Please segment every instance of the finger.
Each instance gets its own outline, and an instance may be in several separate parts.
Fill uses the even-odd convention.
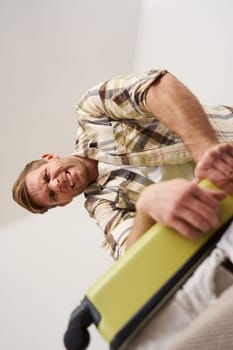
[[[221,143],[209,149],[204,155],[204,156],[208,156],[212,154],[214,154],[215,157],[216,155],[217,154],[221,155],[223,154],[227,154],[231,157],[233,157],[233,144],[229,143]]]
[[[224,183],[224,179],[228,180],[233,178],[233,145],[226,143],[228,144],[220,144],[206,153],[199,162],[195,170],[195,175],[199,181],[202,177],[207,177],[212,179],[217,177],[219,185],[220,184]]]
[[[192,197],[198,200],[198,202],[200,202],[204,204],[208,207],[212,208],[214,210],[218,210],[219,208],[219,204],[218,202],[223,199],[226,196],[223,190],[218,190],[206,187],[199,187],[194,185],[192,191]],[[191,196],[190,199],[192,199]]]
[[[230,174],[232,170],[224,165],[223,163],[213,166],[210,166],[209,169],[205,170],[201,169],[202,168],[197,168],[195,172],[196,182],[197,182],[204,178],[208,178],[210,180],[215,184],[220,187],[221,187],[225,184],[230,181],[232,181],[233,175],[230,175]]]
[[[223,185],[223,187],[220,188],[222,189],[216,190],[215,190],[211,188],[206,187],[204,188],[202,187],[203,190],[207,192],[211,195],[218,201],[219,201],[223,200],[226,196],[226,190]],[[193,178],[191,182],[195,185],[197,185],[199,182],[200,181],[196,178]],[[225,185],[225,187],[229,187],[229,189],[233,191],[233,183]]]
[[[231,181],[228,182],[228,183],[222,186],[222,188],[225,192],[230,194],[233,195],[233,182]]]
[[[213,215],[212,211],[205,207],[200,203],[198,203],[198,209],[191,207],[193,208],[183,208],[181,215],[179,215],[181,219],[182,219],[188,224],[192,226],[192,228],[201,232],[207,232],[210,228],[215,227],[218,223],[218,219],[215,213]]]
[[[184,215],[184,210],[187,210],[185,219],[191,224],[203,232],[209,230],[209,229],[217,226],[219,222],[219,212],[220,208],[219,205],[219,201],[226,197],[224,192],[211,189],[205,189],[195,188],[195,190],[189,198],[189,200],[183,203],[184,209],[183,211],[180,211],[181,215]]]
[[[210,149],[210,151],[207,158],[211,165],[227,176],[228,176],[228,174],[231,176],[233,172],[233,146],[229,144],[220,144],[220,145],[211,151]]]
[[[209,194],[209,195],[214,197],[217,201],[221,201],[222,200],[226,197],[226,193],[224,191],[220,190],[216,190],[209,188],[202,188],[204,192]]]
[[[178,231],[181,235],[188,238],[192,238],[192,239],[196,238],[202,234],[202,232],[196,229],[189,224],[185,221],[184,221],[179,218],[175,218],[173,222],[172,227]]]
[[[233,181],[229,181],[224,183],[224,184],[219,182],[214,179],[212,180],[210,179],[215,185],[220,187],[221,188],[221,192],[219,189],[219,191],[211,192],[214,190],[206,188],[204,189],[205,188],[201,188],[206,191],[211,191],[209,192],[216,200],[220,201],[225,198],[227,193],[233,195]],[[195,179],[195,183],[193,180],[193,184],[194,184],[198,183],[198,179]]]
[[[232,169],[233,165],[233,155],[227,151],[228,152],[222,152],[220,155],[220,156],[223,160],[224,162],[228,164]]]
[[[226,152],[227,153],[232,157],[233,157],[233,145],[230,143],[224,143],[220,144],[216,147],[220,153]]]
[[[229,179],[233,178],[233,159],[232,157],[232,162],[230,161],[230,157],[229,157],[225,154],[220,155],[216,156],[211,165],[212,168],[219,172],[219,174],[222,174],[223,178],[225,178]]]
[[[207,176],[206,177],[210,180],[216,185],[221,188],[225,188],[223,187],[228,184],[230,185],[233,184],[233,180],[231,175],[229,178],[229,175],[227,176],[223,174],[216,170],[217,171],[208,172]]]

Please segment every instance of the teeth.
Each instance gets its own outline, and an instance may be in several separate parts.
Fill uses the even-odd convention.
[[[67,178],[71,187],[74,187],[74,182],[73,184],[72,178],[69,172],[66,172]]]

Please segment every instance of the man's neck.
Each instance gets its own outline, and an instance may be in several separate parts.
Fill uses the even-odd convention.
[[[94,183],[95,180],[96,181],[99,175],[98,168],[98,162],[97,160],[89,159],[87,158],[88,163],[90,164],[89,166],[91,177]]]
[[[80,161],[84,162],[89,171],[90,178],[91,182],[95,182],[97,179],[99,175],[98,168],[98,161],[96,160],[85,157],[79,157]]]

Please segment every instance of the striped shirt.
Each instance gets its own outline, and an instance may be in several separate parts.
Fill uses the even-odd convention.
[[[99,84],[85,93],[76,105],[78,127],[74,155],[86,157],[110,164],[122,165],[122,169],[118,169],[98,178],[96,183],[91,185],[85,192],[86,200],[85,205],[91,217],[95,219],[105,235],[104,247],[110,250],[110,254],[116,259],[120,256],[122,245],[131,229],[135,213],[135,203],[139,195],[152,181],[123,167],[128,165],[137,166],[149,166],[154,167],[162,165],[183,164],[192,160],[191,155],[177,135],[172,132],[153,115],[148,110],[146,104],[146,94],[151,85],[163,76],[168,71],[160,69],[154,69],[139,75],[119,76]],[[233,112],[226,107],[219,105],[214,107],[203,106],[220,142],[231,142],[233,138]]]

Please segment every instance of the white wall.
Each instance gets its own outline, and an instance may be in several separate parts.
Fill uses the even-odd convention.
[[[5,224],[25,215],[26,211],[17,206],[11,199],[11,186],[17,175],[27,161],[40,157],[44,153],[52,151],[63,154],[70,154],[73,150],[76,129],[75,110],[75,105],[78,99],[85,90],[95,84],[114,75],[126,73],[131,70],[135,54],[136,36],[140,8],[139,4],[140,0],[100,0],[96,1],[88,0],[0,0],[0,40],[1,44],[0,67],[1,114],[0,143],[1,169],[0,194],[0,224]]]
[[[142,0],[143,6],[141,18],[135,64],[135,70],[139,71],[153,67],[165,67],[190,87],[193,92],[197,95],[203,104],[228,104],[233,105],[232,87],[233,75],[233,67],[232,69],[233,55],[232,39],[233,33],[232,23],[233,13],[233,2],[228,0]]]
[[[84,91],[101,80],[132,71],[136,42],[136,37],[140,8],[140,0],[39,0],[0,0],[0,40],[1,44],[0,67],[1,114],[0,141],[1,172],[0,193],[0,349],[9,350],[25,350],[63,349],[62,337],[67,325],[70,312],[78,305],[86,290],[95,280],[113,262],[101,249],[102,234],[84,210],[81,197],[68,207],[57,209],[42,216],[32,216],[13,202],[11,198],[11,186],[18,173],[26,162],[38,157],[45,152],[55,152],[65,155],[73,151],[76,130],[75,111],[75,103]],[[101,349],[108,348],[97,333],[92,338],[91,349]]]
[[[101,249],[102,234],[83,209],[81,197],[66,208],[56,209],[42,216],[30,216],[11,202],[4,199],[9,195],[11,183],[22,164],[46,151],[57,151],[64,154],[72,150],[75,129],[74,104],[81,92],[95,82],[115,74],[132,71],[133,61],[135,70],[139,71],[156,66],[165,67],[175,74],[189,86],[204,103],[232,103],[232,4],[231,0],[175,0],[142,0],[143,8],[137,46],[137,54],[135,54],[139,8],[136,0],[61,1],[53,0],[33,1],[29,0],[15,1],[1,0],[0,5],[0,32],[3,54],[1,58],[2,109],[1,148],[1,220],[0,249],[0,348],[6,350],[25,350],[63,349],[62,338],[70,312],[81,300],[86,290],[112,262]],[[109,348],[93,328],[90,350],[103,350]],[[11,168],[9,153],[14,158],[15,167]],[[13,219],[24,216],[18,222]]]
[[[68,323],[70,313],[82,300],[86,291],[112,263],[111,258],[101,249],[101,243],[103,238],[102,233],[88,216],[82,204],[81,197],[68,207],[64,208],[58,208],[44,215],[26,217],[13,223],[1,227],[0,248],[0,342],[0,348],[6,350],[17,350],[32,349],[36,350],[49,349],[63,349],[63,335]],[[93,325],[91,329],[91,344],[90,349],[108,349],[107,345]]]

